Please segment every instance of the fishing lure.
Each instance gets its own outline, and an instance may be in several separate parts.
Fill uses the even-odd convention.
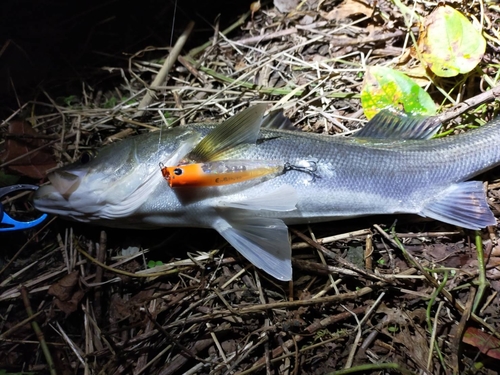
[[[225,160],[202,163],[197,163],[181,165],[171,167],[160,164],[162,174],[171,187],[185,187],[189,186],[196,187],[201,187],[227,185],[264,177],[271,178],[283,173],[286,169],[288,164],[277,160]]]

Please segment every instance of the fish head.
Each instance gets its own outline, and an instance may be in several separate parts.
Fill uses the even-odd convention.
[[[201,137],[197,132],[183,128],[175,128],[160,135],[156,132],[129,138],[118,143],[103,147],[90,161],[86,156],[79,161],[50,172],[47,177],[51,184],[40,187],[35,194],[34,199],[35,208],[42,212],[59,215],[82,222],[104,222],[130,218],[151,196],[161,183],[166,189],[170,189],[167,182],[163,178],[159,164],[171,165],[176,163],[194,147]]]

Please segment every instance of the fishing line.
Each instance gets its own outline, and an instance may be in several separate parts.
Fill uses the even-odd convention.
[[[172,22],[171,37],[170,42],[170,46],[172,46],[173,42],[173,37],[175,21],[176,17],[177,5],[177,0],[175,0],[174,5],[174,9]]]
[[[168,125],[168,124],[166,119],[164,115],[161,110],[158,110],[158,112],[163,121],[163,124],[160,125],[159,136],[157,152],[161,151],[160,150],[161,138],[163,126],[164,124],[166,129]]]
[[[175,24],[177,7],[177,0],[175,0],[174,3],[174,9],[172,21],[171,35],[170,42],[170,46],[172,46],[173,42],[173,37]],[[158,143],[158,147],[157,152],[161,151],[160,150],[161,138],[163,126],[160,126],[160,130]],[[168,124],[166,119],[163,114],[159,109],[158,112],[164,123],[166,128],[167,128]]]

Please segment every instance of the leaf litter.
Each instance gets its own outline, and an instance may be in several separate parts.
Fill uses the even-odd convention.
[[[87,227],[57,220],[5,243],[5,256],[9,261],[0,270],[0,351],[9,354],[0,358],[0,369],[48,372],[51,360],[58,373],[173,374],[249,374],[256,373],[311,374],[350,371],[440,374],[457,373],[496,373],[500,302],[498,231],[492,228],[476,233],[420,218],[390,216],[292,227],[294,282],[281,284],[257,271],[211,231],[175,228],[146,233]],[[140,51],[129,57],[127,69],[112,58],[103,70],[115,79],[111,90],[82,83],[82,93],[67,93],[73,99],[62,104],[50,99],[37,117],[37,100],[31,103],[38,132],[48,139],[45,150],[61,165],[79,159],[87,152],[129,136],[190,122],[219,121],[249,103],[264,102],[281,107],[299,128],[329,136],[353,132],[363,125],[360,95],[367,68],[385,66],[404,71],[418,66],[420,61],[407,52],[418,35],[419,20],[431,14],[437,4],[346,1],[341,4],[333,1],[307,2],[281,1],[278,9],[269,4],[250,8],[235,24],[189,52],[182,50],[169,74],[155,88],[147,109],[138,117],[138,105],[164,63],[150,57],[154,51],[168,55],[160,48]],[[497,29],[498,11],[470,4],[458,10],[483,20],[488,39],[485,57],[478,68],[450,81],[430,79],[426,91],[442,113],[452,113],[454,119],[443,131],[464,132],[463,124],[482,123],[496,116],[499,107],[487,90],[496,86],[499,42]],[[493,211],[500,215],[500,183],[493,173],[488,175],[488,193]],[[471,311],[480,274],[485,271],[487,283],[478,311]],[[486,259],[484,270],[478,266],[475,243],[476,236],[481,236]],[[363,251],[361,262],[350,263],[349,250]],[[29,313],[21,298],[24,289],[34,311]],[[35,335],[31,323],[39,325],[44,335]],[[460,103],[468,103],[466,117]],[[138,251],[124,253],[132,244]]]

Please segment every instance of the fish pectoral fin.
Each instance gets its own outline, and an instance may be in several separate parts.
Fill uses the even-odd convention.
[[[420,215],[426,217],[430,217],[437,220],[469,229],[477,230],[492,225],[496,225],[496,220],[487,203],[485,194],[482,182],[476,181],[469,181],[455,184],[449,187],[437,196],[421,210]]]
[[[265,210],[282,212],[285,211],[295,211],[298,200],[298,196],[296,190],[290,185],[284,185],[266,194],[238,201],[222,201],[218,203],[218,208],[234,208],[246,210]]]
[[[202,135],[197,132],[193,132],[185,141],[181,143],[179,147],[172,153],[169,155],[168,159],[162,161],[162,164],[169,166],[175,166],[179,164],[183,158],[185,158],[187,154],[191,152],[202,139]]]
[[[291,254],[291,248],[288,235],[288,228],[282,220],[270,218],[247,218],[228,221],[221,218],[214,227],[236,250],[255,266],[281,281],[289,281],[292,277]]]
[[[233,149],[238,146],[244,144],[255,144],[257,140],[264,117],[267,105],[263,104],[259,104],[248,108],[233,116],[218,126],[203,138],[191,152],[187,155],[186,159],[196,162],[204,162],[227,159],[226,155]]]
[[[441,126],[440,118],[433,116],[428,116],[414,115],[391,108],[387,108],[376,114],[365,126],[353,136],[357,138],[386,139],[398,140],[419,139],[430,139],[435,135]]]

